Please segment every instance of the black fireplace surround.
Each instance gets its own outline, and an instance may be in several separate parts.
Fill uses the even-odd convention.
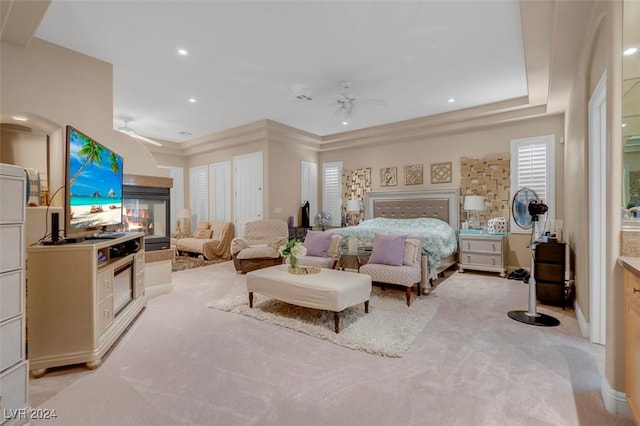
[[[164,188],[129,185],[123,185],[123,214],[124,230],[128,232],[143,232],[145,236],[144,238],[146,251],[150,251],[161,250],[170,248],[170,188]]]

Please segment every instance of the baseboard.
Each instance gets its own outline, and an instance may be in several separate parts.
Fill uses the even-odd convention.
[[[601,393],[606,410],[609,412],[631,418],[631,413],[627,402],[626,393],[614,390],[610,385],[605,375],[601,372]],[[586,320],[580,308],[580,305],[575,301],[574,306],[576,316],[582,335],[588,339],[590,339],[590,329],[589,324]]]
[[[575,302],[574,303],[574,310],[576,314],[576,318],[577,318],[581,333],[583,337],[590,338],[590,328],[589,324],[586,320],[577,301]]]
[[[151,299],[157,296],[164,294],[169,293],[173,291],[173,287],[172,283],[150,286],[145,288],[145,292],[147,299]]]
[[[611,388],[606,377],[602,376],[601,392],[605,407],[609,412],[623,416],[628,418],[632,418],[629,406],[628,406],[626,394],[623,392],[617,391]]]

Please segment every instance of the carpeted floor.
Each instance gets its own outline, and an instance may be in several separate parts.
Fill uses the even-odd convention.
[[[226,261],[221,259],[207,260],[201,255],[199,256],[180,255],[176,255],[172,262],[172,272],[180,271],[190,269],[211,265],[224,262]]]
[[[369,307],[369,313],[364,312],[364,303],[348,308],[340,313],[340,334],[335,334],[333,312],[297,306],[266,297],[254,292],[254,308],[249,308],[246,286],[239,285],[234,287],[222,298],[211,301],[208,306],[212,308],[243,315],[301,332],[346,347],[378,355],[393,357],[401,356],[433,317],[437,306],[429,301],[428,296],[418,298],[414,296],[411,306],[407,308],[404,288],[398,289],[373,287]]]
[[[399,358],[382,357],[350,349],[286,328],[239,315],[208,308],[207,301],[222,299],[233,287],[244,285],[246,277],[235,273],[231,261],[219,264],[172,273],[174,291],[154,298],[96,371],[79,367],[54,370],[41,379],[30,379],[30,398],[32,406],[56,411],[57,419],[31,421],[31,425],[227,425],[502,425],[632,426],[632,421],[606,412],[600,392],[600,374],[588,340],[582,337],[573,312],[541,306],[540,311],[557,317],[562,325],[551,328],[529,326],[507,318],[507,311],[527,308],[528,287],[524,283],[481,273],[453,274],[425,299],[436,307],[434,317],[416,337],[410,348]]]

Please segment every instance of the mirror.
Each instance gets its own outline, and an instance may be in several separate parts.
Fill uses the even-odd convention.
[[[623,220],[629,220],[640,225],[640,33],[637,26],[640,21],[640,2],[627,0],[624,2],[623,19],[623,48],[625,52],[623,56],[623,81],[622,108],[623,124],[622,133],[624,142],[623,165]]]

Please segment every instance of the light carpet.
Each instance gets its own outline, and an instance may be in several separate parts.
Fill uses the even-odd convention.
[[[218,263],[224,262],[227,260],[219,259],[207,260],[201,255],[197,257],[189,256],[176,256],[172,261],[172,272],[175,272],[190,269],[206,266],[212,265]]]
[[[241,284],[233,287],[222,299],[217,299],[208,303],[209,308],[240,314],[273,324],[292,329],[349,348],[387,357],[400,357],[410,346],[417,336],[432,319],[437,309],[437,300],[425,296],[417,297],[413,295],[410,308],[406,304],[404,289],[398,289],[373,287],[369,305],[369,313],[365,313],[363,303],[346,309],[340,313],[340,332],[335,334],[334,327],[333,312],[302,307],[271,299],[254,292],[254,308],[249,307],[246,285]]]

